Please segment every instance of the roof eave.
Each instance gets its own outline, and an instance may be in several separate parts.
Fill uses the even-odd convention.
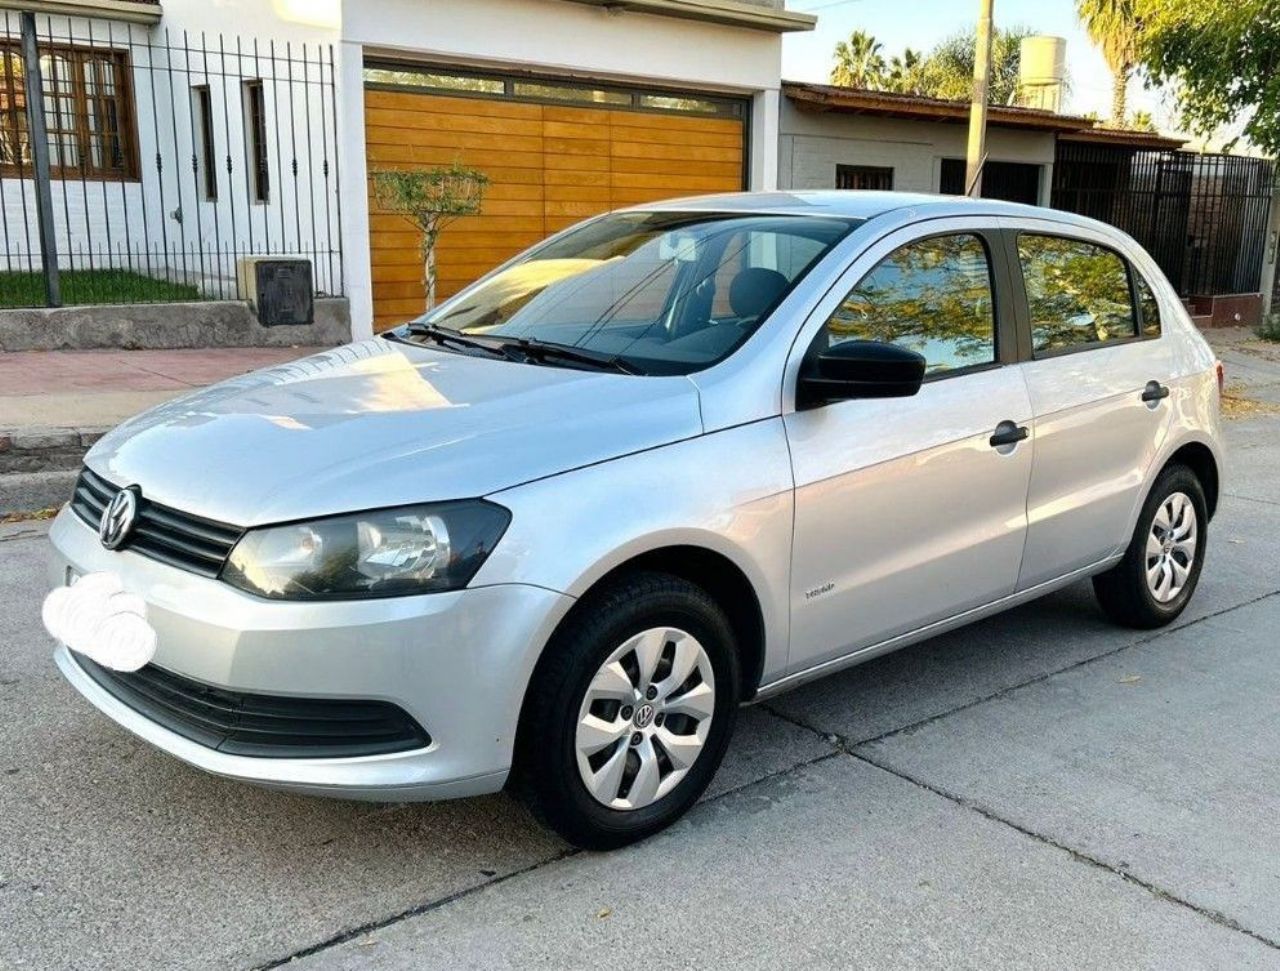
[[[36,13],[72,16],[97,17],[105,19],[151,25],[159,22],[164,14],[161,5],[153,0],[0,0],[0,9],[24,10]]]
[[[1189,140],[1153,133],[1125,131],[1095,128],[1093,129],[1069,132],[1061,135],[1062,141],[1093,144],[1101,144],[1132,148],[1136,150],[1181,150]]]
[[[608,11],[644,13],[780,33],[814,30],[817,19],[815,15],[762,6],[737,0],[569,0],[573,2],[600,7]]]
[[[836,93],[809,85],[783,81],[783,93],[800,107],[814,110],[928,121],[963,123],[969,119],[969,106],[965,103],[926,98],[906,99],[853,89],[847,94]],[[988,106],[988,124],[992,126],[1052,132],[1074,132],[1093,127],[1090,119],[1024,109],[1010,109],[999,106]]]

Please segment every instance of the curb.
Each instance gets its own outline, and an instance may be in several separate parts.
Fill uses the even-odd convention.
[[[18,429],[0,429],[0,475],[38,473],[79,469],[86,451],[109,430],[109,425],[77,428],[31,427]]]

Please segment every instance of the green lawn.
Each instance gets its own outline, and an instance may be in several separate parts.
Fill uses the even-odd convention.
[[[126,270],[85,270],[81,271],[64,271],[61,275],[62,303],[68,305],[185,301],[202,299],[196,286],[157,279]],[[44,277],[42,273],[0,272],[0,307],[40,307],[45,305]]]

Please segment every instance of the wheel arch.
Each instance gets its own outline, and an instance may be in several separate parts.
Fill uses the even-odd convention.
[[[1161,471],[1173,464],[1181,464],[1189,467],[1199,480],[1204,491],[1208,517],[1212,519],[1216,511],[1220,490],[1220,471],[1217,457],[1211,448],[1203,442],[1192,440],[1184,443],[1171,453],[1161,467]]]
[[[724,611],[732,627],[738,647],[742,681],[741,696],[744,701],[753,697],[763,677],[768,637],[764,604],[746,569],[727,553],[694,541],[666,543],[630,553],[616,563],[602,564],[582,577],[571,593],[577,600],[557,625],[543,651],[544,656],[553,644],[560,630],[593,602],[593,594],[619,578],[630,574],[649,571],[665,573],[677,576],[706,590]]]

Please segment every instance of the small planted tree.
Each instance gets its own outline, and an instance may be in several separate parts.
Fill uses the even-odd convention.
[[[484,193],[489,181],[483,172],[456,161],[449,166],[424,169],[380,170],[372,173],[374,196],[380,206],[411,221],[422,233],[421,249],[427,310],[433,309],[436,301],[436,247],[441,230],[458,218],[478,213],[482,205]]]

